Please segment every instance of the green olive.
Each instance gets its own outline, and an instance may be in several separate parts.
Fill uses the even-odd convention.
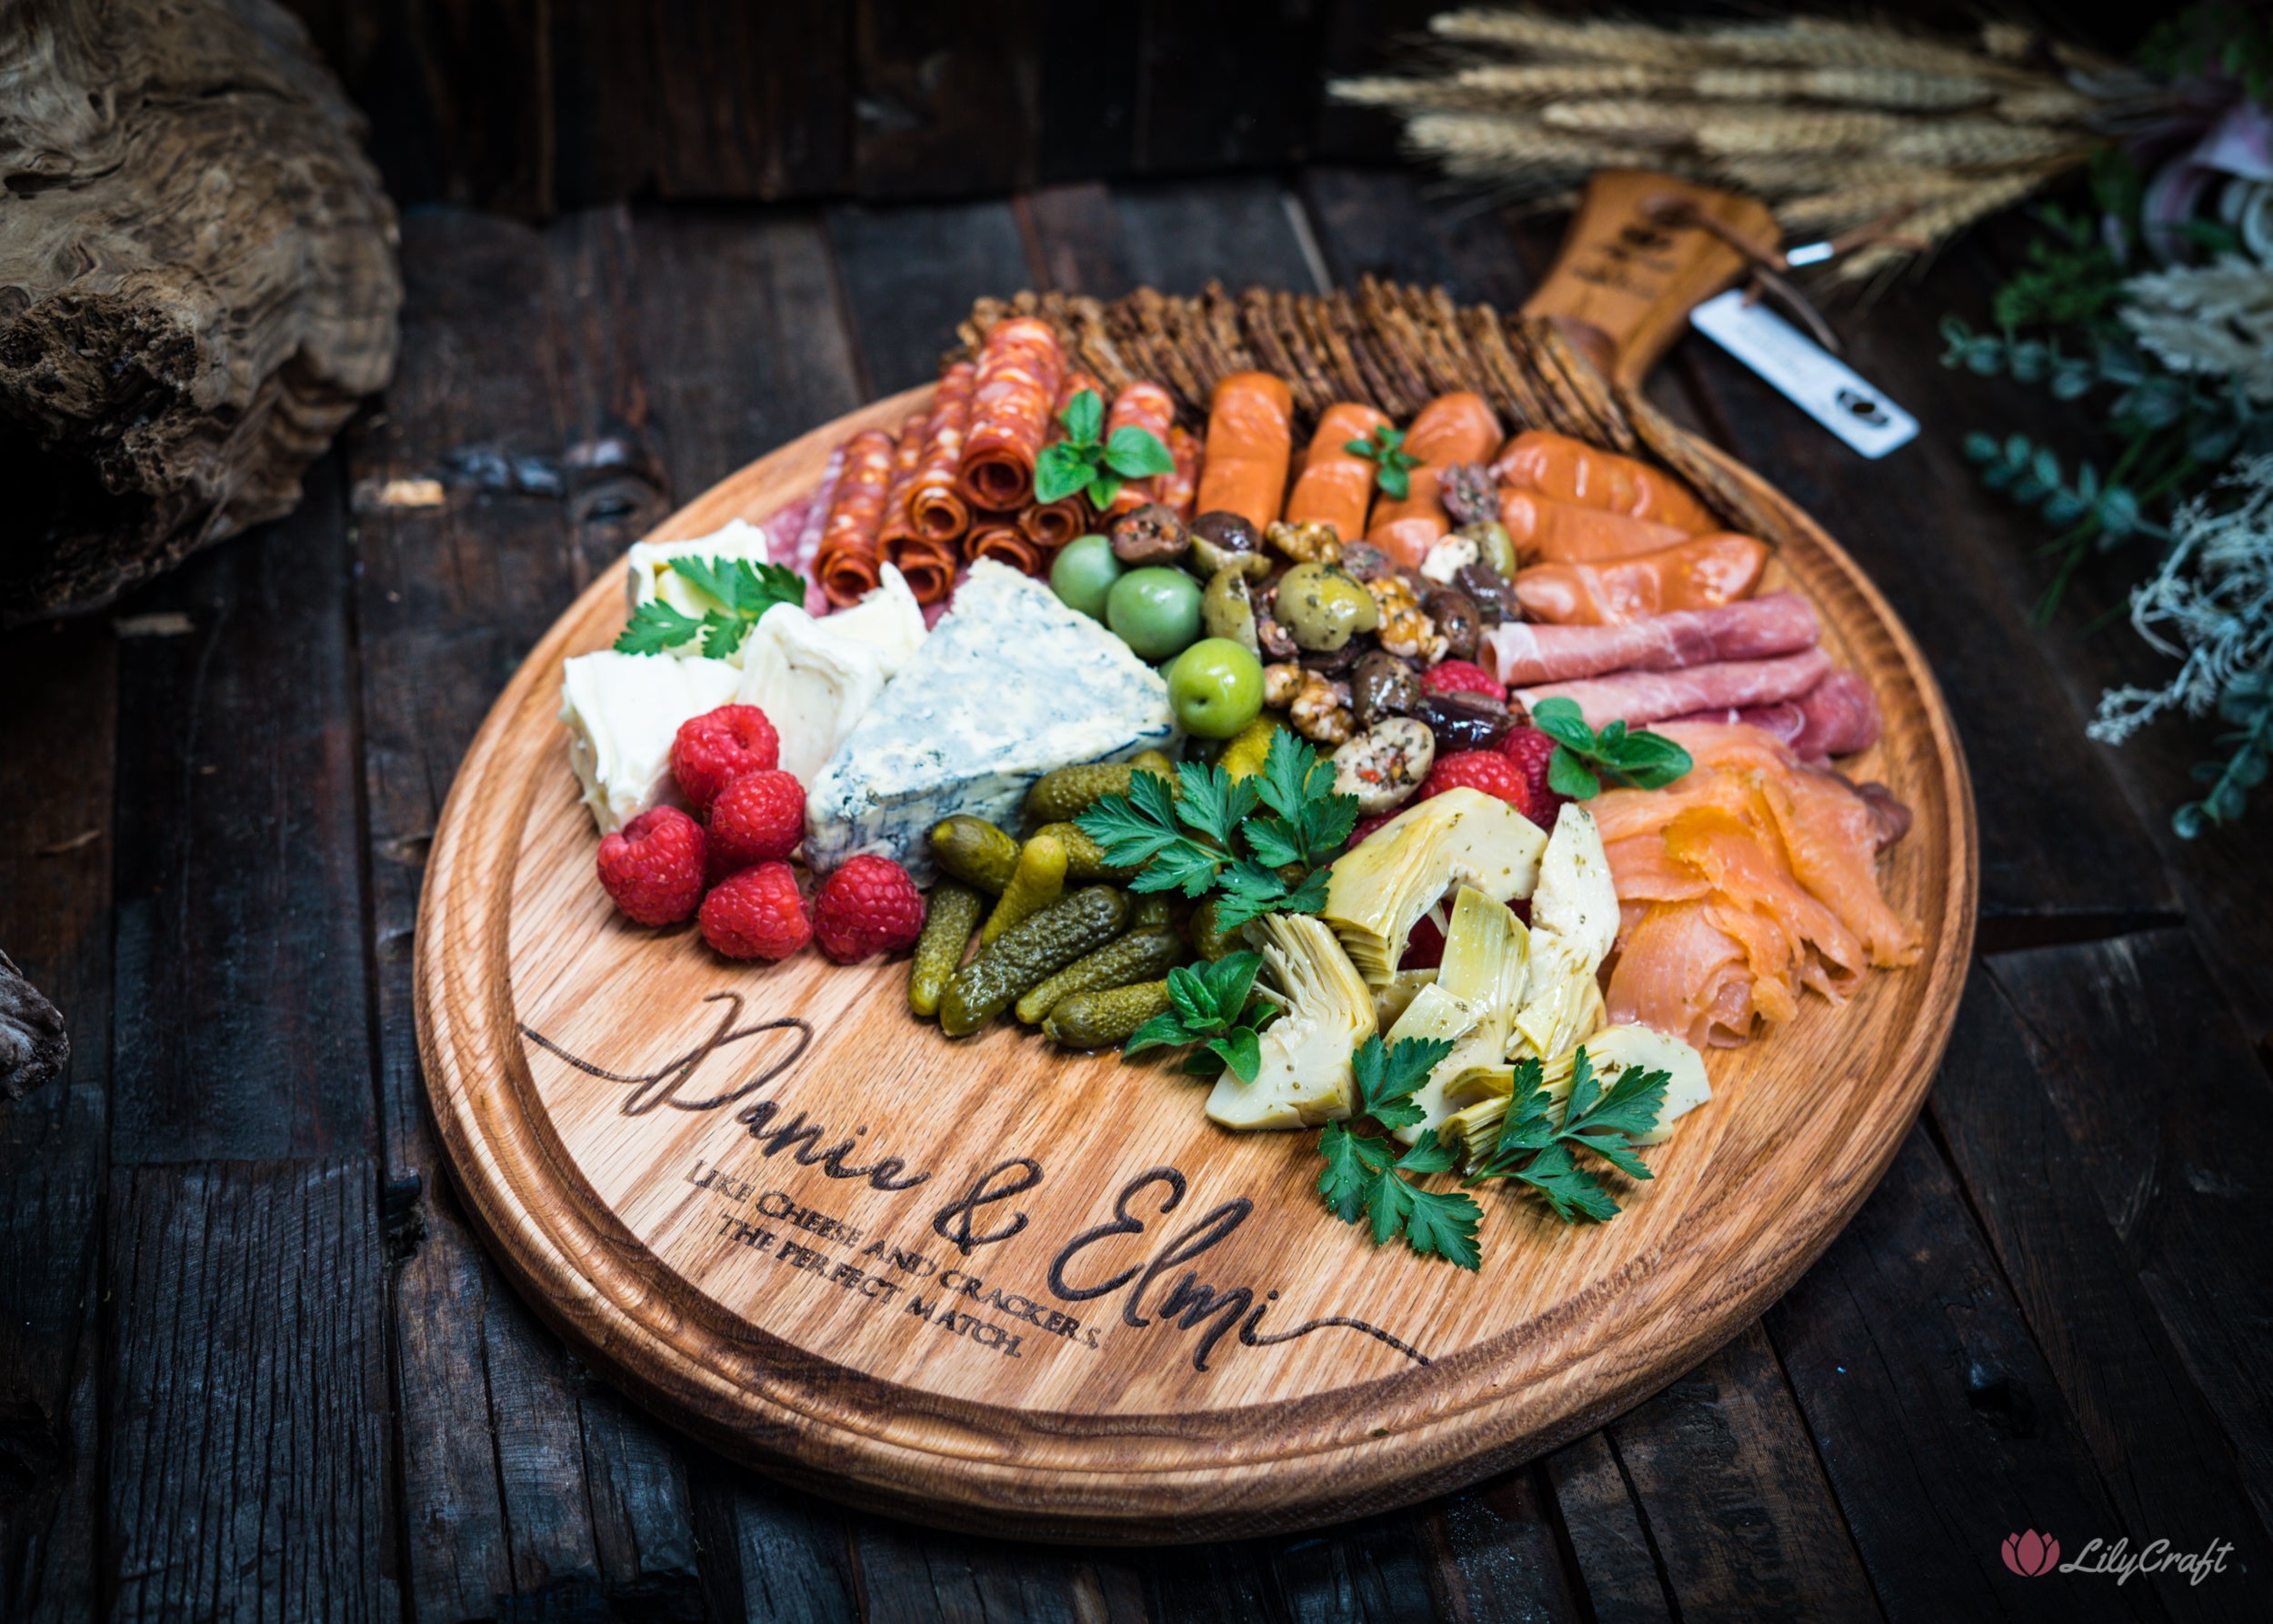
[[[1355,635],[1377,628],[1379,610],[1369,590],[1335,563],[1315,562],[1296,565],[1279,579],[1274,616],[1301,648],[1314,652],[1331,652],[1344,647]]]
[[[1233,566],[1217,571],[1203,593],[1202,623],[1208,637],[1232,640],[1254,654],[1261,653],[1247,574],[1242,566]]]
[[[1198,637],[1202,594],[1199,585],[1182,571],[1161,566],[1147,566],[1130,571],[1114,583],[1106,598],[1106,622],[1141,658],[1153,662],[1167,661]]]
[[[1093,618],[1103,619],[1108,590],[1124,572],[1106,536],[1088,534],[1070,541],[1060,549],[1050,569],[1050,582],[1053,591],[1063,603]]]
[[[1510,535],[1504,525],[1497,521],[1483,521],[1460,526],[1457,534],[1476,543],[1478,548],[1479,560],[1503,577],[1511,579],[1517,569],[1517,556]]]

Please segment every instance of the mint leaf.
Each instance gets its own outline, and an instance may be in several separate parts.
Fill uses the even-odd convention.
[[[1567,747],[1557,743],[1550,758],[1547,785],[1555,793],[1575,799],[1584,800],[1592,798],[1600,793],[1601,786],[1597,776],[1587,767],[1582,759]]]
[[[1576,701],[1567,697],[1556,697],[1540,701],[1530,708],[1532,725],[1571,749],[1583,753],[1591,753],[1596,744],[1594,731],[1584,722],[1582,710]]]
[[[1104,408],[1100,397],[1094,390],[1083,389],[1076,393],[1059,414],[1059,420],[1066,431],[1066,440],[1079,446],[1093,446],[1103,430]]]
[[[661,601],[651,601],[636,606],[626,626],[612,646],[616,651],[636,655],[656,655],[693,640],[704,626],[702,620],[684,614]]]
[[[1210,1040],[1206,1048],[1220,1057],[1242,1081],[1252,1083],[1259,1073],[1260,1064],[1259,1037],[1252,1028],[1236,1028],[1223,1037]]]
[[[1217,1029],[1220,1024],[1211,986],[1197,967],[1185,966],[1172,968],[1167,978],[1168,995],[1174,1008],[1187,1032],[1194,1037]]]
[[[1192,1040],[1190,1035],[1174,1015],[1164,1012],[1150,1018],[1131,1036],[1122,1050],[1124,1058],[1131,1058],[1154,1048],[1180,1046]]]
[[[1167,446],[1147,429],[1129,424],[1114,431],[1105,446],[1104,463],[1116,473],[1130,479],[1171,474],[1175,467],[1174,458]]]
[[[1227,1023],[1237,1018],[1247,1005],[1254,982],[1263,962],[1259,954],[1243,950],[1231,953],[1210,966],[1204,967],[1200,973],[1207,983],[1219,1019]]]
[[[1123,481],[1110,472],[1096,475],[1088,485],[1086,494],[1088,504],[1100,515],[1105,513],[1119,492]]]
[[[1036,460],[1035,493],[1036,501],[1045,504],[1056,501],[1086,487],[1095,475],[1093,455],[1086,456],[1070,441],[1058,441],[1044,446]]]
[[[1343,449],[1376,464],[1376,483],[1381,491],[1394,499],[1403,500],[1409,493],[1408,469],[1418,465],[1419,460],[1403,450],[1404,433],[1385,424],[1377,426],[1370,438],[1347,441]]]

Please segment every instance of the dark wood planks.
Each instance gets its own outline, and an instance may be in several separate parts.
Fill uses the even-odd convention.
[[[1556,1624],[1582,1617],[1574,1571],[1557,1539],[1554,1491],[1547,1488],[1543,1468],[1535,1463],[1477,1485],[1427,1507],[1426,1525],[1435,1558],[1431,1578],[1437,1616],[1464,1621],[1519,1620],[1523,1624]],[[1589,1597],[1597,1620],[1605,1617],[1599,1595]]]
[[[109,1340],[104,1548],[115,1619],[212,1617],[391,1619],[398,1615],[389,1519],[379,1241],[371,1161],[345,1159],[165,1164],[120,1173],[110,1200],[107,1286],[117,1305]]]
[[[1798,1398],[1828,1478],[1881,1605],[1891,1620],[1993,1617],[2061,1619],[2162,1617],[2160,1607],[2144,1589],[2105,1587],[2103,1595],[2035,1588],[2004,1569],[1998,1550],[2006,1535],[2033,1527],[2063,1539],[2126,1531],[2053,1374],[2038,1348],[1939,1152],[1923,1128],[1914,1130],[1875,1194],[1815,1267],[1764,1319]]]
[[[1013,208],[1005,201],[960,205],[843,206],[827,211],[828,230],[842,277],[846,308],[857,347],[865,394],[872,398],[936,378],[939,354],[956,344],[955,330],[976,297],[1011,294],[1034,282]]]
[[[1307,291],[1322,290],[1325,283],[1297,202],[1276,179],[1257,177],[1176,183],[1136,183],[1115,188],[1125,259],[1135,280],[1172,294],[1197,294],[1209,281],[1221,281],[1228,289],[1256,284]]]
[[[1542,1464],[1573,1566],[1583,1578],[1586,1595],[1597,1624],[1650,1624],[1673,1618],[1660,1552],[1641,1515],[1637,1500],[1607,1430],[1588,1434],[1547,1458]]]
[[[1003,192],[1033,180],[1036,172],[1040,65],[1034,42],[1038,7],[1029,0],[973,0],[950,7],[912,0],[857,0],[854,5],[853,163],[856,191],[866,198],[931,197]]]
[[[96,1609],[98,1262],[112,1028],[110,900],[116,642],[107,621],[83,621],[18,632],[0,642],[0,757],[23,767],[0,774],[0,946],[58,1007],[68,1024],[73,1056],[64,1074],[0,1111],[0,1616],[39,1621],[92,1617]]]
[[[1972,985],[1929,1108],[1997,1254],[2128,1527],[2195,1547],[2214,1535],[2235,1544],[2230,1568],[2273,1579],[2273,1550],[2263,1524],[2262,1397],[2247,1393],[2252,1360],[2234,1349],[2236,1323],[2264,1323],[2266,1308],[2250,1269],[2233,1257],[2234,1218],[2261,1233],[2262,1216],[2234,1212],[2235,1187],[2208,1203],[2183,1242],[2168,1242],[2168,1220],[2104,1203],[2086,1164],[2108,1143],[2101,1124],[2138,1113],[2139,1064],[2155,1043],[2158,1077],[2181,1078],[2182,1098],[2147,1104],[2188,1141],[2176,1165],[2191,1167],[2195,1144],[2208,1144],[2230,1170],[2264,1135],[2273,1099],[2177,932],[1998,957]],[[2155,1007],[2178,1006],[2177,1019],[2162,1029],[2185,1048],[2167,1054],[2137,1019],[2137,1000],[2108,997],[2111,968],[2152,974]],[[2266,1593],[2233,1581],[2207,1585],[2189,1602],[2190,1616],[2238,1619],[2259,1616]],[[2165,1183],[2144,1168],[2161,1163],[2159,1125],[2129,1127],[2139,1150],[2123,1177]],[[2150,1293],[2126,1242],[2155,1235],[2155,1268],[2177,1292]],[[2056,1036],[2048,1048],[2014,1006],[2008,978]],[[2148,1190],[2142,1201],[2159,1208],[2200,1197],[2182,1172],[2179,1191]],[[2095,1012],[2089,1042],[2059,1041],[2087,1007]],[[2216,1409],[2188,1376],[2189,1366],[2213,1372]],[[2236,1439],[2258,1458],[2254,1472],[2237,1469]],[[2182,1357],[2173,1335],[2200,1339],[2192,1360]],[[2176,1329],[2158,1316],[2158,1294],[2176,1309]],[[2087,1129],[2080,1151],[2063,1118]],[[2200,1324],[2204,1304],[2224,1325]]]

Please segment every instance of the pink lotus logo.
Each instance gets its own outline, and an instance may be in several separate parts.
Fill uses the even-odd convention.
[[[2057,1539],[2031,1529],[2022,1533],[2008,1535],[2001,1546],[2001,1555],[2005,1566],[2015,1574],[2023,1577],[2038,1577],[2053,1570],[2059,1559],[2060,1547]]]

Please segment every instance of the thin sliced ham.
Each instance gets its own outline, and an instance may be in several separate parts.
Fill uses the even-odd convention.
[[[1834,670],[1797,702],[1804,723],[1797,735],[1787,739],[1797,755],[1811,759],[1844,755],[1865,749],[1876,743],[1881,732],[1881,717],[1875,693],[1867,680],[1847,670]]]
[[[1620,625],[1559,625],[1506,622],[1486,635],[1485,643],[1499,679],[1512,687],[1557,683],[1622,670],[1671,670],[1718,661],[1756,659],[1807,649],[1818,641],[1820,627],[1813,607],[1797,593],[1783,591],[1706,609],[1677,611]]]
[[[1609,676],[1517,689],[1515,696],[1529,707],[1551,697],[1575,700],[1588,726],[1597,727],[1620,718],[1635,727],[1698,712],[1771,706],[1808,693],[1833,669],[1829,657],[1819,648],[1810,648],[1769,659],[1717,662],[1671,671],[1627,671]]]

